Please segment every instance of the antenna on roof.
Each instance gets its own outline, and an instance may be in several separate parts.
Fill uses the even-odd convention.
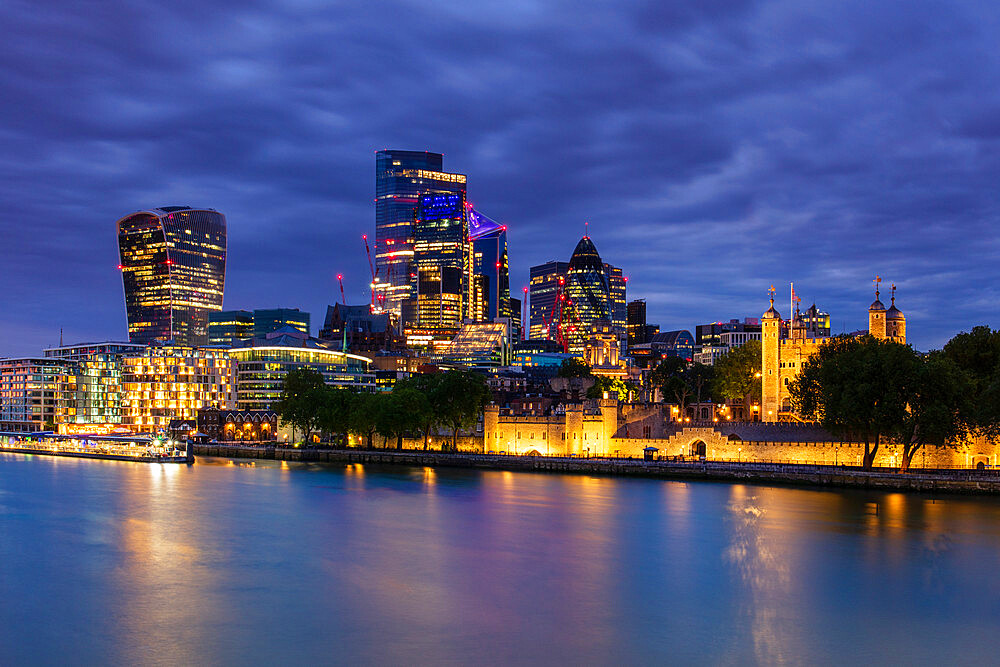
[[[60,331],[59,347],[63,347],[64,343],[63,342],[63,329],[61,326]]]
[[[589,238],[589,222],[585,221],[585,233],[584,238]]]

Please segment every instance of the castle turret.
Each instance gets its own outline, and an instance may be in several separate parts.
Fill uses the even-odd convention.
[[[869,334],[875,338],[882,339],[886,339],[886,309],[880,300],[880,292],[878,287],[881,281],[880,277],[876,276],[875,283],[876,285],[875,300],[869,308]]]
[[[906,323],[904,315],[895,305],[895,296],[896,286],[892,283],[892,288],[891,305],[885,314],[886,328],[886,337],[890,340],[904,344],[906,343]]]
[[[770,291],[770,307],[762,316],[761,320],[762,330],[762,391],[760,420],[765,421],[777,421],[778,417],[780,389],[779,361],[779,354],[781,319],[780,313],[774,308],[774,287]]]

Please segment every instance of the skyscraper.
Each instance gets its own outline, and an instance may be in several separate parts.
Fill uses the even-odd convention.
[[[627,307],[626,287],[628,279],[623,276],[622,269],[606,263],[604,267],[608,282],[610,303],[610,317],[614,330],[623,341],[626,337]]]
[[[193,209],[187,206],[169,206],[132,213],[116,221],[130,342],[143,344],[171,340],[178,345],[205,345],[208,341],[208,312],[222,310],[227,246],[226,219],[222,214],[210,209]]]
[[[627,303],[627,343],[630,347],[634,345],[646,343],[646,303],[644,299],[637,299]]]
[[[568,342],[568,351],[573,354],[582,354],[591,328],[600,320],[612,320],[613,313],[609,282],[604,264],[597,250],[589,236],[584,236],[578,243],[569,263],[566,284],[566,292],[569,321],[564,314],[564,329]]]
[[[473,309],[472,319],[491,322],[499,318],[509,318],[513,321],[515,314],[509,287],[509,262],[507,244],[507,228],[475,210],[470,206],[467,210],[469,232],[473,245],[473,272],[476,280],[482,284],[484,293],[483,304],[480,313]]]
[[[567,262],[550,261],[544,264],[529,268],[529,305],[530,309],[528,327],[529,339],[555,339],[554,330],[550,330],[554,320],[558,315],[555,307],[560,287],[560,280],[564,283],[569,267]]]
[[[376,230],[375,257],[380,299],[384,298],[385,307],[400,315],[403,303],[413,295],[413,289],[416,285],[416,273],[412,267],[414,235],[413,223],[419,196],[430,193],[452,193],[464,195],[466,190],[466,175],[442,172],[443,158],[442,154],[416,151],[384,150],[376,152]]]
[[[470,314],[473,288],[473,254],[467,224],[465,193],[453,194],[428,194],[420,195],[413,233],[413,269],[417,276],[417,296],[408,300],[406,324],[408,329],[418,329],[435,337],[455,334]]]

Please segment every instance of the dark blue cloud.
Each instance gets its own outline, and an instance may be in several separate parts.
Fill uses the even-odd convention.
[[[921,349],[939,346],[958,330],[997,320],[1000,71],[993,55],[1000,17],[996,3],[911,1],[822,3],[707,0],[700,2],[323,3],[297,2],[44,3],[8,2],[0,6],[6,39],[0,46],[0,259],[1,265],[0,354],[30,354],[59,340],[123,338],[125,322],[113,222],[132,210],[166,204],[213,206],[227,214],[231,231],[226,307],[247,308],[286,305],[309,309],[317,320],[337,292],[334,275],[343,271],[351,300],[364,300],[367,266],[359,235],[373,227],[374,151],[386,147],[445,152],[446,169],[468,173],[470,197],[482,211],[509,224],[515,294],[533,263],[568,258],[586,222],[604,259],[626,269],[631,297],[646,297],[650,318],[666,329],[761,313],[767,285],[794,282],[803,298],[831,311],[836,330],[863,328],[873,274],[897,281],[912,340]]]

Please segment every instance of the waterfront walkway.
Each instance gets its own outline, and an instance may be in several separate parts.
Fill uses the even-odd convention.
[[[879,468],[869,471],[849,466],[703,461],[647,461],[640,459],[602,458],[577,458],[497,455],[408,450],[330,449],[212,445],[195,445],[195,454],[202,456],[267,459],[308,462],[399,465],[425,467],[453,467],[498,470],[649,477],[673,479],[722,481],[808,486],[841,487],[940,493],[1000,494],[1000,471],[968,469],[942,470],[913,470],[904,474],[895,469]]]

